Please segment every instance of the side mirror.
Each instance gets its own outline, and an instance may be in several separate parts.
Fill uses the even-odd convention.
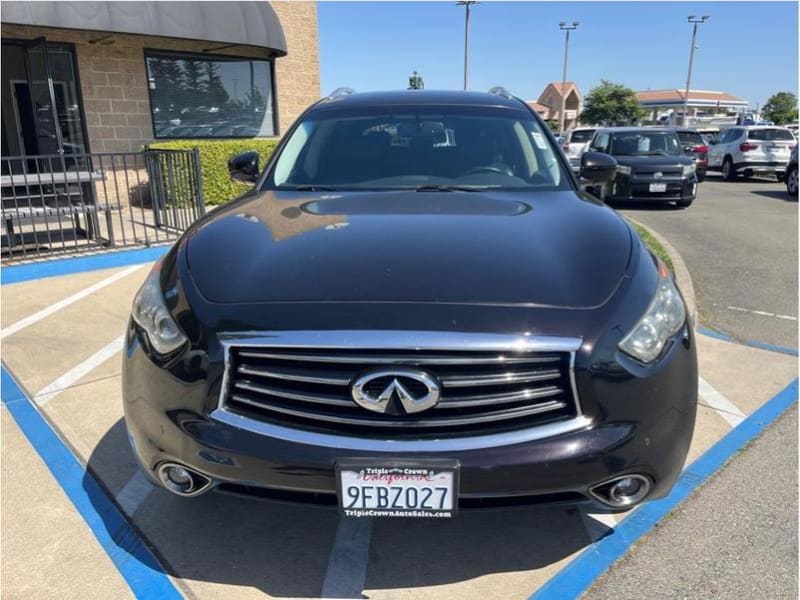
[[[231,179],[245,183],[256,183],[259,173],[259,157],[257,152],[253,151],[249,151],[235,155],[228,162],[228,168]]]
[[[617,172],[617,161],[611,155],[593,151],[587,151],[582,156],[581,160],[580,177],[584,180],[593,183],[604,183],[612,181],[615,177]]]

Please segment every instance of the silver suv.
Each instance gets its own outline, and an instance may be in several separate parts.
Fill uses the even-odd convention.
[[[583,153],[588,147],[588,145],[592,138],[596,128],[575,128],[566,132],[562,141],[562,148],[570,163],[572,169],[577,172],[580,168],[581,157]]]
[[[791,149],[797,142],[789,129],[775,126],[736,126],[725,130],[710,147],[708,157],[708,169],[721,171],[725,180],[734,180],[739,173],[749,177],[756,173],[773,173],[780,181],[784,178],[789,160]]]

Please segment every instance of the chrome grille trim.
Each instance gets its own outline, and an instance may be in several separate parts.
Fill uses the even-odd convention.
[[[582,339],[547,336],[399,331],[335,331],[251,332],[219,335],[225,358],[225,368],[217,407],[210,416],[219,421],[260,434],[296,442],[346,448],[382,451],[408,451],[488,447],[547,437],[583,428],[592,422],[582,414],[576,386],[574,368],[575,354],[582,344]],[[331,361],[342,362],[342,357],[353,357],[354,373],[363,371],[354,362],[364,360],[367,366],[378,364],[370,350],[377,350],[376,354],[397,364],[404,351],[501,352],[563,353],[553,357],[531,356],[510,356],[523,370],[515,373],[515,378],[490,373],[490,368],[480,369],[481,374],[472,376],[465,373],[450,377],[450,388],[527,383],[526,376],[533,381],[546,381],[560,373],[563,383],[520,393],[500,394],[478,394],[443,398],[438,409],[427,414],[433,419],[415,419],[414,426],[422,428],[437,426],[446,428],[450,423],[474,423],[471,431],[429,434],[425,439],[413,439],[413,429],[401,432],[393,440],[391,432],[384,432],[379,438],[366,435],[309,430],[301,424],[275,422],[229,409],[225,404],[226,391],[237,395],[236,402],[249,403],[263,410],[298,410],[298,417],[309,418],[303,409],[288,403],[262,403],[247,397],[247,386],[257,385],[262,392],[263,382],[248,381],[240,375],[261,375],[279,380],[267,382],[278,385],[283,378],[295,391],[277,390],[284,397],[316,404],[318,411],[327,405],[335,411],[335,416],[351,422],[351,415],[340,413],[346,402],[352,409],[352,404],[342,398],[342,386],[350,375],[348,368],[320,367],[325,373],[319,378],[312,367],[293,370],[288,363],[284,369],[279,360],[267,360],[268,365],[254,365],[244,359],[248,347],[259,348],[258,357],[299,355],[296,360],[304,361],[307,356],[324,357],[323,352],[341,350]],[[492,433],[475,429],[481,422],[500,421],[562,409],[569,406],[569,413],[559,420],[542,423],[521,423],[517,429]],[[358,415],[351,423],[374,429],[376,437],[382,426],[408,428],[411,423],[384,415],[380,426]],[[549,397],[568,390],[573,398],[565,402],[564,398],[493,409],[492,402],[510,402]],[[338,398],[320,393],[310,394],[293,382],[313,383],[321,393],[326,385],[339,394]],[[567,360],[569,367],[563,361],[560,368],[524,369],[524,364]],[[237,353],[237,381],[231,381],[232,350],[235,346]],[[465,407],[486,404],[488,409],[472,413],[451,401]],[[448,414],[447,407],[466,410],[467,414]],[[465,363],[476,364],[476,357],[457,357]],[[229,388],[229,380],[241,390],[244,383],[244,395]],[[421,363],[420,353],[407,358]],[[504,360],[493,360],[490,366],[501,366]],[[381,356],[380,350],[395,352]],[[270,396],[277,389],[269,386]],[[456,367],[435,369],[450,371]],[[428,360],[441,357],[427,355]],[[270,348],[281,349],[272,354]]]
[[[509,373],[502,375],[495,375],[457,376],[440,377],[439,379],[444,387],[470,387],[501,384],[525,383],[548,380],[560,377],[560,372],[556,369],[551,369],[520,373]]]
[[[379,356],[366,354],[362,355],[333,357],[319,354],[253,353],[244,351],[239,354],[246,358],[268,358],[280,360],[299,360],[311,362],[360,364],[364,363],[381,364],[392,364],[417,365],[421,364],[432,365],[490,364],[515,364],[556,362],[558,357],[525,358],[511,357],[471,358],[444,358],[420,355],[414,356]]]
[[[421,419],[415,421],[414,426],[422,428],[433,427],[465,425],[475,423],[494,422],[538,414],[555,410],[565,407],[567,403],[556,401],[551,401],[546,403],[529,406],[518,407],[512,411],[505,410],[492,412],[485,412],[478,415],[466,417],[457,417],[431,420]],[[367,424],[371,427],[381,428],[406,426],[408,422],[404,419],[375,421],[367,423],[361,418],[344,417],[332,414],[326,416],[326,421],[343,424],[363,426]],[[304,417],[308,414],[305,411],[275,406],[271,406],[269,410],[293,416]],[[261,408],[261,404],[240,396],[234,393],[230,397],[236,401]]]
[[[449,452],[484,449],[530,442],[567,434],[584,429],[592,425],[592,420],[586,416],[580,415],[572,419],[501,433],[448,438],[417,440],[399,440],[357,437],[307,431],[264,422],[234,413],[222,408],[217,408],[209,415],[215,420],[235,428],[290,443],[295,443],[351,451],[396,453],[405,452]]]
[[[347,377],[333,377],[309,376],[294,372],[290,369],[262,368],[246,364],[237,366],[237,372],[246,375],[252,375],[299,382],[324,384],[327,385],[338,385],[340,386],[349,385],[351,378]]]

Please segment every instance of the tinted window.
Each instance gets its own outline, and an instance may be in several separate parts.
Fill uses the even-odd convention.
[[[330,187],[336,189],[415,189],[421,186],[457,186],[499,189],[554,188],[567,185],[561,165],[548,136],[528,112],[466,107],[410,107],[375,107],[353,114],[338,111],[313,113],[294,130],[278,159],[272,174],[272,185],[281,188],[304,186]]]
[[[607,151],[609,140],[609,134],[606,132],[600,132],[594,139],[592,143],[592,148],[599,151],[603,152]]]
[[[775,128],[773,129],[753,129],[748,131],[748,139],[764,141],[794,141],[794,137],[790,131],[786,129]]]
[[[578,131],[575,131],[571,133],[570,143],[584,143],[589,142],[592,138],[594,130],[582,130]]]
[[[677,132],[677,135],[680,141],[685,145],[705,145],[706,142],[700,134],[695,132]]]
[[[674,155],[682,153],[676,134],[669,132],[647,131],[641,131],[614,132],[611,139],[611,154],[616,155]]]
[[[271,62],[262,60],[162,54],[148,53],[146,61],[155,138],[190,138],[194,137],[213,138],[271,136],[275,134],[273,108]]]

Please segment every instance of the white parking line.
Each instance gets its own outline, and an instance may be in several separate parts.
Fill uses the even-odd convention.
[[[321,598],[350,598],[361,599],[366,577],[372,526],[372,519],[366,518],[350,518],[340,517],[334,544],[330,554],[321,594]]]
[[[18,332],[23,329],[86,297],[142,268],[145,265],[134,265],[112,275],[96,283],[89,286],[78,292],[10,325],[0,331],[0,340]]]
[[[129,517],[133,517],[139,507],[154,488],[143,473],[138,468],[136,472],[116,496],[116,501],[123,510]]]
[[[700,397],[708,406],[714,410],[733,427],[737,426],[747,417],[744,413],[722,394],[710,385],[707,381],[700,377],[698,391]]]
[[[124,334],[69,371],[46,386],[34,395],[33,399],[37,405],[42,406],[59,394],[70,387],[101,364],[121,351],[123,347],[125,335]]]
[[[798,319],[797,317],[764,311],[747,309],[739,307],[733,306],[727,306],[728,309],[733,311],[744,312],[757,315],[770,317],[782,319],[786,320],[797,321]]]
[[[580,512],[583,522],[592,543],[603,537],[611,530],[613,530],[618,521],[615,515],[610,513],[591,513],[582,508]]]

